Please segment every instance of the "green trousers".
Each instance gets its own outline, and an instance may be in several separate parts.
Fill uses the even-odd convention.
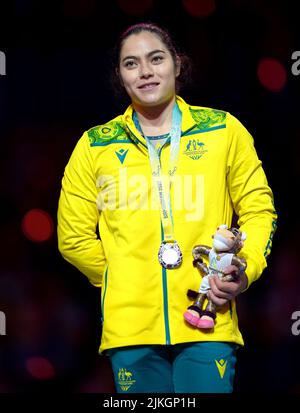
[[[229,393],[233,391],[233,384],[235,369],[237,345],[233,343],[217,342],[198,342],[173,345],[155,345],[122,347],[108,350],[113,371],[117,393]]]

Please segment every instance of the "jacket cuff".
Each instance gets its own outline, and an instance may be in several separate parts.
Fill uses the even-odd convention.
[[[266,266],[266,262],[265,265],[259,265],[255,260],[248,258],[247,261],[247,267],[245,273],[247,277],[248,281],[248,284],[245,290],[243,291],[246,291],[254,281],[256,281],[261,275],[263,271]]]

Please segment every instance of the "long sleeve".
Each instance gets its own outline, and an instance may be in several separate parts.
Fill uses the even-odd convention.
[[[93,166],[93,160],[91,156],[88,137],[85,133],[78,142],[65,169],[59,203],[58,210],[58,247],[63,257],[86,275],[91,283],[97,287],[101,286],[103,273],[106,263],[105,256],[101,240],[97,236],[96,232],[99,216],[99,212],[96,205],[97,192]]]
[[[241,123],[232,115],[228,114],[228,125],[229,133],[231,134],[227,168],[227,178],[231,199],[233,203],[234,209],[238,217],[238,224],[241,230],[247,233],[247,237],[244,246],[239,255],[245,258],[247,262],[247,268],[246,272],[248,279],[248,288],[252,282],[259,278],[262,272],[267,265],[266,259],[270,252],[271,248],[273,235],[276,229],[276,223],[277,217],[274,206],[272,192],[268,184],[261,162],[258,158],[255,150],[252,137]]]

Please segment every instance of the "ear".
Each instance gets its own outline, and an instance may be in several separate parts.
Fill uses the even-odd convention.
[[[175,72],[176,79],[180,74],[181,70],[181,60],[179,56],[176,56]]]
[[[244,241],[246,240],[247,236],[245,232],[242,232],[241,236],[241,240]]]

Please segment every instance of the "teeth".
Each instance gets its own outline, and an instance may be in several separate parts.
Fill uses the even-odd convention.
[[[158,84],[153,83],[152,84],[148,84],[141,87],[142,88],[150,88],[155,86]]]

